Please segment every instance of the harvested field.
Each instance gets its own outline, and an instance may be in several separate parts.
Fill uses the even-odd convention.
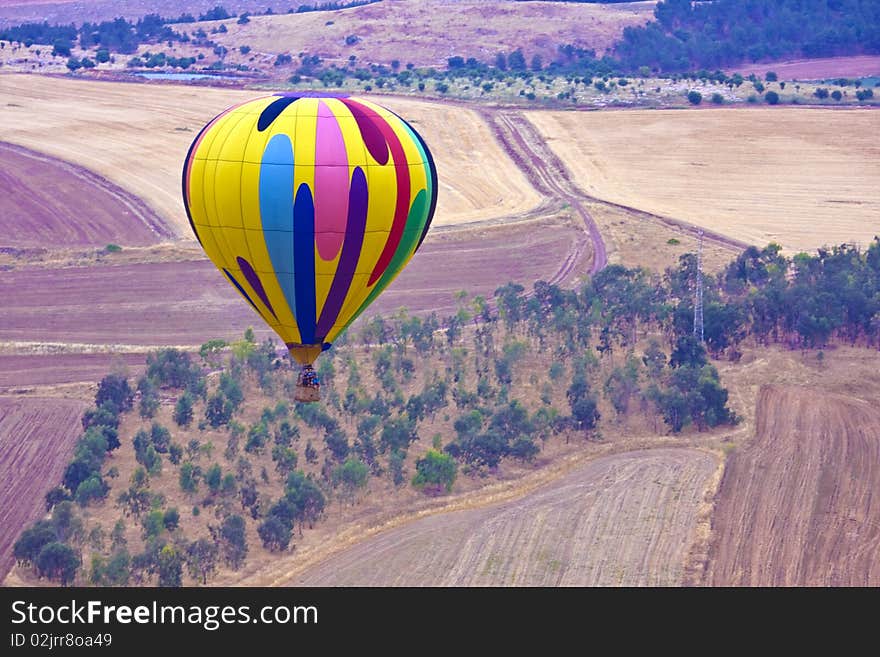
[[[777,73],[780,80],[819,80],[828,78],[870,76],[880,74],[880,55],[861,55],[853,56],[781,61],[758,64],[750,64],[735,70],[745,77],[752,73],[763,78],[766,71],[773,71]]]
[[[696,521],[697,509],[718,463],[710,454],[688,449],[659,449],[625,453],[596,459],[563,478],[516,501],[491,507],[429,516],[357,544],[304,573],[291,583],[308,586],[639,586],[680,584]]]
[[[865,244],[880,232],[880,203],[874,191],[880,186],[880,146],[867,136],[880,130],[880,112],[869,110],[834,110],[783,107],[694,111],[529,112],[525,113],[572,172],[575,180],[588,195],[705,227],[735,239],[762,246],[774,240],[790,251],[809,250],[825,245],[853,241]]]
[[[880,586],[880,470],[880,414],[877,403],[794,386],[766,386],[759,393],[755,439],[729,458],[713,515],[713,535],[705,579],[709,585],[784,586]]]
[[[385,0],[380,3],[340,11],[268,16],[253,16],[247,25],[238,25],[236,20],[225,21],[228,33],[214,35],[215,40],[232,50],[242,44],[250,45],[255,52],[276,54],[287,50],[295,57],[301,51],[345,67],[353,54],[359,64],[400,62],[424,66],[445,67],[450,56],[474,57],[482,61],[492,60],[497,52],[509,53],[519,46],[528,59],[538,53],[547,61],[558,55],[557,45],[570,44],[602,53],[614,44],[626,27],[644,24],[653,17],[654,2],[629,3],[624,6],[549,2],[514,3],[507,0]],[[216,26],[217,22],[200,24],[206,31]],[[358,39],[350,44],[352,35]]]
[[[33,354],[27,355],[0,355],[0,391],[11,391],[37,385],[52,385],[98,381],[119,366],[125,366],[131,374],[144,368],[145,357],[143,353],[127,354],[89,353],[63,353],[48,355]]]
[[[182,238],[193,239],[182,205],[180,186],[180,168],[193,138],[205,123],[229,105],[269,93],[198,87],[84,81],[33,75],[0,75],[0,139],[58,157],[94,171],[145,201]],[[439,198],[434,224],[438,226],[523,215],[542,201],[516,166],[492,138],[490,130],[475,112],[456,106],[382,97],[376,100],[406,117],[427,141],[434,156],[440,181]]]
[[[58,269],[23,267],[6,272],[0,281],[0,298],[4,299],[4,319],[0,327],[0,341],[128,345],[199,345],[211,338],[238,338],[247,326],[256,326],[258,334],[268,335],[268,330],[207,259],[179,262],[89,266]],[[497,287],[511,280],[527,282],[540,279],[565,283],[588,271],[590,253],[583,231],[568,221],[542,221],[538,229],[533,221],[515,225],[433,233],[406,269],[370,309],[369,313],[390,312],[403,305],[413,312],[448,314],[456,310],[454,293],[462,289],[490,298]]]
[[[0,214],[3,218],[4,233],[0,236],[0,247],[35,247],[105,246],[109,243],[129,245],[146,245],[171,236],[161,220],[139,199],[82,167],[14,145],[0,142]]]
[[[45,511],[44,502],[45,493],[59,482],[76,439],[81,432],[80,417],[87,404],[76,400],[59,399],[0,397],[0,580],[5,577],[14,563],[12,547],[22,530],[31,522],[42,516]]]

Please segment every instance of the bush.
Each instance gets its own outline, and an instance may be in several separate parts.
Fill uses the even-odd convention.
[[[714,92],[711,98],[711,102],[718,105],[723,104],[724,100],[723,96],[719,93],[715,93]]]
[[[457,470],[457,464],[451,456],[434,450],[429,450],[425,456],[416,462],[416,474],[413,478],[412,485],[427,492],[438,491],[442,489],[449,493],[456,478]]]
[[[702,94],[696,91],[690,91],[687,95],[688,101],[693,105],[699,105],[702,101]]]
[[[828,90],[824,88],[817,88],[813,94],[816,98],[820,99],[824,99],[828,98],[829,94]]]
[[[779,100],[779,95],[774,91],[768,91],[765,95],[765,100],[768,104],[773,105],[778,104]]]
[[[765,81],[769,82],[773,82],[777,81],[778,77],[776,72],[772,71],[767,71],[765,75]]]
[[[839,90],[835,90],[830,94],[832,99],[836,101],[840,101],[842,98],[842,94]]]

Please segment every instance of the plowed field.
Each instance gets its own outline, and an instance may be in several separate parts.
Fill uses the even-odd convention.
[[[876,403],[794,386],[767,386],[759,392],[755,440],[729,458],[713,517],[713,536],[706,573],[708,585],[786,586],[880,586],[880,412]]]
[[[87,404],[76,400],[58,399],[0,397],[0,581],[4,578],[13,564],[12,548],[20,533],[26,526],[44,513],[44,497],[46,492],[60,481],[76,439],[81,434],[80,417]]]

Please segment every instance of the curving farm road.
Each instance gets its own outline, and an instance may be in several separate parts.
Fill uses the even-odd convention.
[[[585,197],[573,182],[568,168],[549,148],[533,126],[520,112],[482,109],[479,113],[491,128],[496,138],[508,154],[524,173],[538,191],[548,197],[555,197],[571,207],[582,219],[593,246],[593,258],[589,274],[595,274],[607,265],[607,256],[605,244],[597,225],[580,200]]]

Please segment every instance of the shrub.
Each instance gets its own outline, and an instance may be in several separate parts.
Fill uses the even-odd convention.
[[[779,100],[779,95],[774,91],[768,91],[765,95],[765,100],[768,104],[773,105],[778,104]]]
[[[427,492],[438,491],[442,489],[449,493],[456,478],[457,470],[457,464],[451,456],[434,450],[429,450],[425,456],[416,462],[416,474],[413,478],[412,485]]]
[[[702,94],[697,91],[692,90],[687,94],[687,98],[689,102],[693,105],[699,105],[702,101]]]
[[[714,92],[711,98],[711,102],[718,105],[723,104],[724,100],[723,96],[719,93],[715,93]]]

